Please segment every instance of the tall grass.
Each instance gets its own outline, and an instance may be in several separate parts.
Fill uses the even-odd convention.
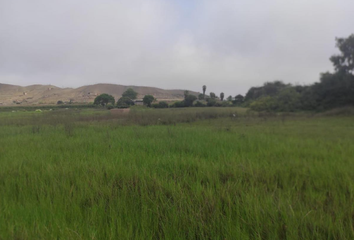
[[[15,123],[0,124],[0,239],[354,239],[354,161],[354,126],[353,117],[323,117],[309,118],[289,116],[257,115],[238,113],[237,117],[227,110],[216,113],[200,112],[154,110],[142,112],[133,112],[128,116],[118,118],[102,112],[76,113],[52,113],[27,116],[23,115],[0,117],[0,121],[12,119]]]

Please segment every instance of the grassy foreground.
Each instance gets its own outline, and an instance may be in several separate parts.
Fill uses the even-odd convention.
[[[221,110],[216,114],[202,110],[171,111],[153,110],[154,112],[131,113],[130,117],[113,117],[106,113],[80,112],[56,113],[0,113],[0,239],[213,239],[354,239],[354,117],[291,117],[233,115],[232,110]]]

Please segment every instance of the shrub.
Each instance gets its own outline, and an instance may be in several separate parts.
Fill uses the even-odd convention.
[[[155,108],[168,108],[169,106],[167,102],[161,101],[163,102],[155,103],[157,104],[152,104],[152,107]]]
[[[214,98],[210,98],[208,99],[207,100],[207,106],[212,107],[210,106],[215,106],[216,104],[216,100]]]
[[[196,107],[205,107],[207,106],[203,103],[199,101],[198,101],[193,105]]]
[[[117,102],[117,107],[120,108],[129,108],[129,107],[134,105],[134,103],[130,98],[126,97],[121,97]]]
[[[177,108],[181,108],[185,107],[185,105],[184,101],[178,101],[176,102],[171,106]]]

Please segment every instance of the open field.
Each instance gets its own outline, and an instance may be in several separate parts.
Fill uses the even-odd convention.
[[[86,110],[61,110],[41,112],[0,112],[0,239],[220,239],[354,239],[354,116],[328,116],[257,114],[246,113],[244,109],[228,108],[195,109],[132,110],[129,115],[113,116],[108,111]]]

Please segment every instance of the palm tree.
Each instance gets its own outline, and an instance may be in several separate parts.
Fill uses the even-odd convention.
[[[224,97],[224,93],[222,92],[221,91],[220,96],[221,101],[223,101]]]
[[[205,95],[206,89],[207,88],[206,85],[203,85],[202,90],[203,88],[203,99],[205,99]]]

